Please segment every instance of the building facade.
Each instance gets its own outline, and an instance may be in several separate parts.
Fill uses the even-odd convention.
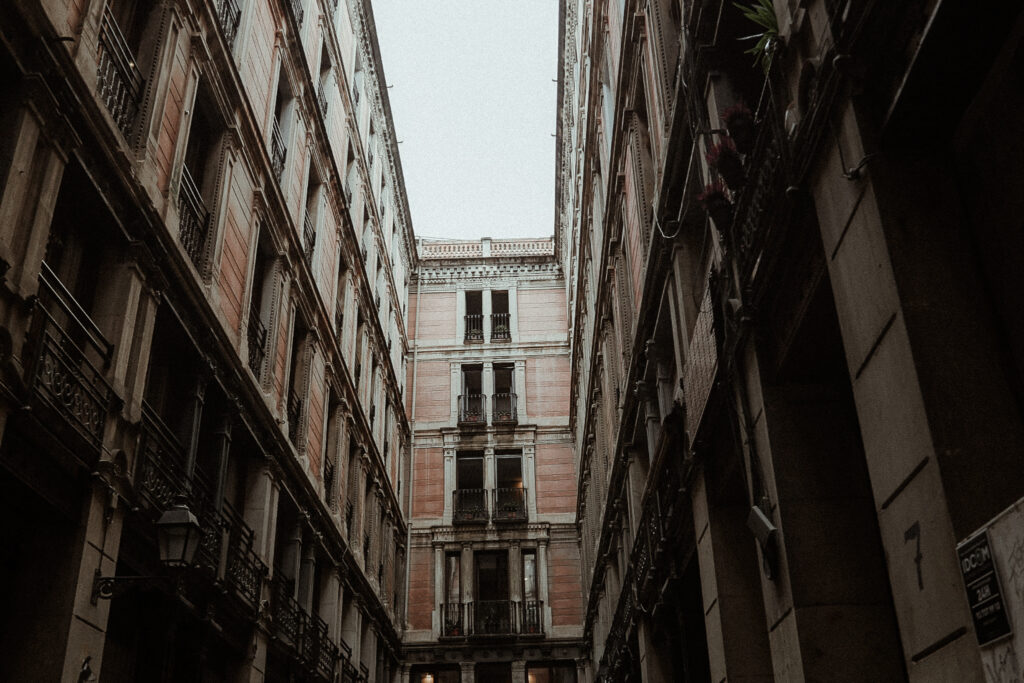
[[[407,379],[410,417],[413,422],[413,499],[409,521],[409,615],[403,651],[408,680],[420,683],[439,681],[575,681],[583,649],[573,450],[567,410],[569,362],[565,286],[552,239],[484,240],[475,241],[419,240],[419,267],[412,283],[409,329],[413,348]]]
[[[590,679],[601,681],[1005,681],[1020,677],[1024,597],[1019,588],[1024,485],[1019,456],[1024,435],[1019,194],[1006,190],[1021,179],[1021,124],[1005,115],[1020,98],[1022,11],[1007,4],[982,18],[962,3],[784,2],[757,3],[608,0],[568,1],[563,29],[559,129],[558,220],[572,322],[571,424],[578,456],[578,508]]]
[[[415,248],[369,3],[310,0],[84,1],[6,3],[0,11],[3,141],[0,145],[0,253],[4,274],[0,307],[5,348],[0,409],[5,613],[0,626],[3,680],[389,681],[397,675],[404,619],[406,516],[398,495],[409,476],[409,427],[404,408],[408,281],[416,266]],[[198,546],[191,569],[176,572],[163,566],[164,524],[170,511],[197,523]]]

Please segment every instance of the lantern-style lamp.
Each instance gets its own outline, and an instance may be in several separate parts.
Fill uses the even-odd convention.
[[[170,508],[164,512],[156,523],[157,538],[160,561],[164,566],[178,568],[191,565],[200,541],[202,530],[197,518],[189,509],[183,498],[179,497]]]

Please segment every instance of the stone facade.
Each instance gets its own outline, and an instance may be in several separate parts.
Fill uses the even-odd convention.
[[[136,2],[129,0],[7,3],[0,12],[3,141],[0,145],[0,250],[4,275],[0,296],[4,365],[0,406],[5,597],[10,610],[0,629],[3,680],[390,680],[397,675],[404,618],[406,515],[397,495],[409,475],[409,430],[404,401],[408,283],[416,255],[369,3],[310,0]],[[178,501],[186,504],[201,526],[195,566],[175,579],[159,562],[154,520]]]
[[[410,416],[413,426],[413,476],[411,517],[409,618],[404,653],[410,680],[523,681],[527,675],[544,680],[555,671],[575,672],[583,651],[579,556],[575,518],[575,481],[568,407],[569,366],[566,289],[552,240],[484,240],[475,241],[419,240],[419,268],[412,282],[409,326],[413,349],[409,368]]]
[[[1022,410],[1021,256],[1017,196],[1007,187],[1021,178],[1021,125],[1005,114],[1020,97],[1021,9],[1007,6],[985,17],[950,3],[775,2],[769,47],[755,64],[742,37],[764,31],[731,2],[568,1],[564,26],[559,124],[558,227],[572,319],[572,426],[577,454],[589,678],[602,681],[1005,681],[1021,676],[1020,639],[995,622],[1005,613],[1015,635],[1024,624],[1024,599],[1019,590]],[[1003,585],[998,601],[991,573],[967,590],[961,570],[987,557]],[[958,564],[957,547],[984,548]]]

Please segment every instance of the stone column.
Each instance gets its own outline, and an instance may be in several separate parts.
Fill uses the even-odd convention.
[[[444,552],[443,545],[436,542],[433,547],[434,551],[434,597],[432,611],[432,639],[437,640],[440,636],[443,625],[444,616],[441,605],[445,602],[446,581]]]
[[[523,447],[523,479],[526,490],[526,501],[528,517],[529,521],[535,521],[537,517],[536,496],[536,484],[537,486],[536,472],[535,446],[531,444]]]
[[[489,342],[491,338],[491,314],[493,309],[491,299],[491,289],[481,291],[483,322],[483,333],[485,342]],[[486,388],[484,393],[487,393]]]
[[[544,632],[550,636],[552,624],[551,613],[551,608],[549,602],[548,571],[548,562],[547,553],[548,539],[539,539],[537,551],[537,573],[538,599],[543,603],[543,614]]]
[[[365,449],[360,449],[360,454],[358,459],[353,465],[357,467],[356,486],[351,499],[354,505],[352,532],[349,542],[352,551],[357,560],[364,561],[363,554],[363,541],[365,513],[365,491],[370,461]]]
[[[262,561],[269,567],[273,564],[272,560],[274,552],[274,539],[276,532],[276,525],[279,485],[269,465],[250,469],[247,475],[245,501],[243,515],[245,522],[254,531],[254,549]]]
[[[452,524],[453,506],[453,493],[457,486],[456,463],[456,451],[454,447],[444,447],[444,484],[443,491],[444,501],[443,524],[448,525]]]
[[[321,589],[319,603],[316,607],[317,612],[327,625],[328,629],[328,634],[332,641],[337,641],[340,625],[338,619],[340,609],[339,605],[340,587],[340,576],[337,570],[333,568],[327,568],[321,581]]]
[[[491,504],[490,497],[496,487],[496,475],[495,452],[493,447],[486,447],[484,451],[483,472],[483,483],[485,491],[485,505],[491,510]]]
[[[511,341],[514,344],[519,342],[518,316],[517,295],[517,288],[513,286],[508,289],[509,318],[509,322]],[[517,361],[516,365],[517,369],[517,383],[518,381],[518,371],[519,365],[524,361]]]
[[[414,681],[412,675],[411,665],[407,663],[402,663],[400,669],[400,683],[419,683],[418,681]]]
[[[523,660],[513,660],[510,665],[511,671],[511,677],[512,683],[526,683],[526,662]]]
[[[576,683],[589,683],[589,680],[587,660],[583,659],[576,659],[576,671],[577,669]]]
[[[460,683],[475,683],[475,662],[461,662],[460,664],[461,672]]]
[[[316,577],[316,547],[311,537],[302,546],[298,582],[298,603],[309,613],[314,613],[314,607],[319,607],[313,605],[314,585]],[[312,536],[308,532],[305,536]]]
[[[666,652],[664,647],[659,648],[654,639],[654,625],[649,617],[643,616],[638,618],[637,632],[639,647],[639,656],[642,680],[646,683],[670,683],[675,680],[671,663],[670,653]]]
[[[463,543],[461,552],[460,575],[462,600],[464,604],[472,603],[474,599],[473,572],[474,572],[473,551],[472,543]]]
[[[493,408],[494,378],[493,363],[489,362],[484,362],[481,380],[481,391],[483,395],[483,399],[484,423],[489,424],[493,422],[492,416]],[[484,334],[489,335],[488,331],[489,323],[489,314],[485,314],[485,330]],[[489,336],[485,336],[485,339],[489,339]]]
[[[528,423],[527,406],[526,377],[526,363],[525,359],[515,360],[514,371],[513,391],[516,395],[516,404],[518,423],[523,424]],[[510,307],[512,306],[511,297],[511,292],[515,290],[510,290]],[[513,342],[518,341],[513,336]],[[517,328],[513,326],[513,330]],[[516,334],[515,330],[512,334]]]

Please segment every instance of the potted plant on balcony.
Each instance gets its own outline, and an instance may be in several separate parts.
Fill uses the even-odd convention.
[[[717,144],[713,145],[706,155],[707,162],[723,177],[730,189],[736,191],[745,183],[745,176],[742,161],[731,138],[726,136]]]
[[[504,324],[499,324],[494,327],[493,331],[492,336],[499,338],[504,338],[509,336],[509,329],[508,325]]]
[[[740,40],[756,40],[755,44],[744,52],[754,56],[754,64],[761,67],[767,77],[773,54],[777,46],[779,35],[779,27],[772,0],[755,0],[748,5],[734,3],[735,7],[741,11],[745,17],[757,25],[762,31],[738,39]]]
[[[712,219],[719,230],[724,230],[731,224],[733,213],[733,206],[728,197],[726,189],[719,180],[705,186],[704,190],[697,196],[697,200]]]
[[[753,114],[745,102],[741,101],[727,108],[722,114],[721,118],[738,152],[744,154],[749,154],[753,149],[755,138],[755,122]]]

